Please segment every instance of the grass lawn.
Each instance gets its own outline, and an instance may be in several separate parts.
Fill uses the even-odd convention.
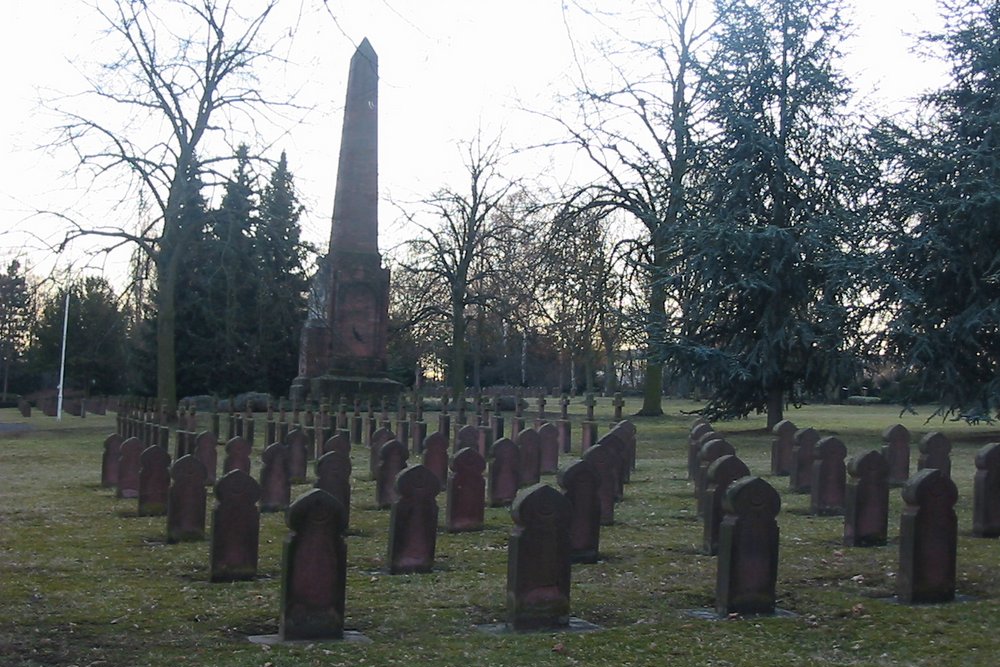
[[[908,607],[892,601],[898,556],[899,490],[893,489],[889,546],[864,549],[842,547],[842,517],[809,517],[808,497],[787,493],[788,479],[769,477],[770,437],[763,432],[763,417],[715,424],[754,472],[767,478],[782,494],[778,605],[792,616],[704,621],[686,612],[714,607],[715,559],[699,553],[702,532],[686,473],[686,436],[696,404],[671,400],[662,419],[637,418],[639,463],[616,511],[616,525],[601,529],[602,562],[573,566],[572,614],[604,628],[589,634],[488,635],[475,628],[505,618],[506,545],[512,522],[506,509],[487,509],[487,528],[477,533],[439,534],[433,574],[390,576],[384,573],[389,512],[374,509],[374,483],[365,479],[367,455],[355,448],[351,532],[348,537],[347,627],[366,634],[372,644],[335,642],[269,647],[249,643],[247,635],[277,633],[281,545],[287,531],[282,514],[262,516],[259,576],[254,582],[208,584],[208,542],[166,545],[164,517],[136,517],[136,500],[120,500],[99,485],[102,439],[114,429],[114,417],[23,418],[13,409],[0,410],[0,571],[0,667],[71,665],[85,667],[215,665],[282,667],[294,665],[561,665],[996,665],[1000,651],[1000,541],[971,538],[973,458],[980,446],[1000,439],[998,428],[937,420],[924,424],[928,410],[899,418],[899,409],[888,406],[808,406],[785,415],[797,424],[840,436],[852,455],[880,445],[881,430],[901,421],[915,436],[939,429],[952,439],[953,477],[959,489],[958,591],[963,601],[942,605]],[[596,409],[603,425],[610,421],[611,401],[603,398]],[[253,475],[259,474],[260,442],[255,449]],[[578,402],[570,408],[577,420],[585,408]],[[11,424],[27,424],[31,431],[14,432]],[[293,498],[309,489],[304,485],[293,488]],[[910,469],[916,470],[915,444]]]

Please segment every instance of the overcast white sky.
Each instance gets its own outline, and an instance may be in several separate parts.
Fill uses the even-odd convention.
[[[329,232],[347,65],[356,44],[367,35],[380,57],[380,231],[383,250],[408,235],[389,200],[414,200],[461,176],[457,142],[470,139],[480,127],[488,138],[502,131],[505,143],[523,146],[555,131],[520,108],[550,109],[557,94],[570,92],[574,50],[566,25],[570,25],[578,53],[585,53],[593,25],[570,4],[564,12],[562,0],[326,0],[282,0],[282,11],[307,7],[296,28],[293,56],[299,65],[288,78],[302,85],[302,100],[316,104],[316,111],[277,142],[275,152],[285,149],[308,211],[303,222],[305,237],[322,246]],[[70,156],[39,151],[55,121],[37,106],[39,97],[79,90],[82,63],[100,60],[99,20],[77,0],[6,0],[0,30],[2,123],[0,129],[0,262],[30,247],[30,261],[40,273],[68,263],[70,258],[56,259],[37,249],[60,237],[61,224],[56,218],[32,215],[38,209],[77,211],[86,219],[103,221],[117,214],[92,205],[99,197],[82,193],[64,174]],[[846,66],[855,75],[855,86],[885,107],[903,110],[907,100],[934,81],[939,69],[908,54],[914,40],[907,36],[937,24],[936,0],[854,0],[857,31]],[[125,256],[119,254],[105,266],[110,274],[120,273]]]

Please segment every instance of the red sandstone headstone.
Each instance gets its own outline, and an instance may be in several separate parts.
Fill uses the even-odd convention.
[[[608,446],[596,444],[584,452],[583,459],[593,465],[601,480],[598,491],[601,513],[601,525],[614,525],[614,507],[618,485],[617,472],[619,465],[616,452]]]
[[[130,437],[122,443],[120,451],[118,470],[117,490],[116,494],[118,498],[138,498],[140,457],[144,449],[143,443],[137,437]]]
[[[391,440],[380,447],[375,477],[376,490],[375,497],[377,507],[381,509],[389,508],[397,498],[395,483],[396,476],[406,467],[409,453],[406,447],[401,443],[395,440]]]
[[[140,456],[140,464],[138,494],[138,516],[160,516],[166,514],[170,483],[170,457],[166,450],[155,445],[145,449]]]
[[[334,497],[321,489],[313,489],[298,498],[289,506],[286,519],[290,531],[284,542],[282,569],[281,605],[279,636],[284,640],[338,639],[343,637],[344,626],[347,558],[344,534],[345,525],[342,506]]]
[[[475,448],[467,447],[455,454],[450,466],[452,473],[448,479],[446,493],[446,527],[449,532],[460,532],[478,530],[483,527],[485,508],[485,493],[486,483],[483,474],[487,463]]]
[[[909,477],[910,452],[911,436],[909,431],[899,423],[885,429],[882,434],[883,444],[882,453],[886,458],[889,468],[889,483],[893,485],[904,485]]]
[[[349,455],[341,451],[334,450],[324,454],[317,460],[315,465],[317,477],[315,487],[325,490],[336,498],[341,504],[344,514],[345,529],[349,526],[350,518],[351,486],[351,477],[352,465]]]
[[[440,432],[436,432],[431,434],[425,439],[422,460],[423,465],[427,467],[438,479],[442,487],[447,483],[449,462],[449,443],[446,437]]]
[[[975,458],[974,494],[973,511],[973,535],[977,537],[985,537],[992,538],[1000,536],[1000,443],[992,443],[986,445],[979,450]]]
[[[351,447],[349,438],[341,433],[337,433],[324,441],[322,448],[322,453],[324,454],[335,451],[340,452],[350,457]],[[373,433],[373,438],[376,436]]]
[[[767,482],[758,477],[746,477],[732,483],[727,490],[723,503],[725,516],[720,527],[716,590],[716,612],[723,617],[732,614],[771,614],[775,611],[779,540],[779,530],[775,518],[781,507],[780,495]]]
[[[203,464],[191,454],[180,458],[170,468],[171,483],[167,508],[167,541],[171,543],[202,540],[205,536],[205,527],[207,496],[205,488],[208,475]]]
[[[388,569],[390,574],[429,572],[433,567],[435,553],[438,511],[436,497],[440,490],[440,483],[436,475],[425,466],[418,464],[402,470],[395,478],[395,499],[392,505],[389,526],[388,555]]]
[[[954,508],[958,498],[957,487],[947,474],[936,468],[925,468],[916,473],[903,488],[902,494],[905,505],[900,518],[900,554],[897,578],[897,596],[900,601],[908,603],[935,603],[951,601],[955,598],[956,582],[957,520]]]
[[[225,447],[226,455],[223,466],[223,473],[224,475],[233,470],[239,469],[248,474],[251,472],[251,447],[248,441],[240,437],[234,437],[227,442]]]
[[[815,451],[815,447],[820,438],[818,432],[811,428],[804,428],[795,433],[795,443],[793,449],[793,462],[790,473],[790,489],[797,493],[811,493],[812,471]]]
[[[714,433],[714,430],[707,420],[700,418],[693,424],[689,435],[687,453],[687,471],[689,480],[696,481],[698,476],[699,462],[698,457],[702,443],[702,438],[709,433]]]
[[[458,429],[455,440],[455,452],[459,451],[464,448],[470,447],[478,449],[478,445],[480,437],[480,429],[474,425],[465,425]]]
[[[559,450],[559,433],[557,428],[553,423],[545,422],[539,426],[537,430],[538,436],[538,444],[540,464],[540,470],[542,474],[550,474],[558,472]]]
[[[117,432],[108,436],[105,440],[103,446],[102,463],[101,486],[107,488],[112,488],[117,486],[119,461],[123,439]]]
[[[285,510],[289,505],[291,493],[290,482],[287,465],[287,449],[280,443],[271,443],[262,453],[262,466],[260,476],[261,497],[260,508],[262,512],[275,512]]]
[[[213,507],[210,552],[210,581],[223,582],[253,579],[256,575],[258,562],[260,514],[256,504],[261,494],[260,486],[245,470],[234,468],[220,478],[214,489],[217,504]]]
[[[709,467],[706,472],[706,483],[703,522],[703,550],[705,554],[714,556],[718,553],[719,531],[724,515],[723,502],[726,492],[731,484],[737,480],[750,476],[750,472],[746,464],[734,454],[727,454],[717,458]]]
[[[845,505],[844,545],[856,547],[879,546],[886,544],[887,538],[889,502],[889,465],[884,455],[878,451],[874,450],[852,457],[847,467],[848,479],[846,486]]]
[[[695,493],[698,517],[703,517],[705,512],[707,477],[707,470],[720,456],[735,455],[735,448],[727,441],[718,437],[704,442],[699,452],[699,471],[696,478]]]
[[[818,441],[815,449],[811,490],[811,513],[817,515],[839,515],[844,513],[846,482],[846,465],[845,460],[847,453],[846,447],[837,437],[829,436]]]
[[[510,504],[516,496],[519,486],[519,452],[517,446],[510,439],[502,438],[492,445],[488,462],[488,485],[487,492],[490,506],[495,507]]]
[[[569,529],[570,537],[570,558],[572,562],[583,563],[596,563],[599,558],[599,546],[601,519],[601,505],[599,491],[601,480],[600,474],[589,460],[583,459],[574,462],[558,473],[558,483],[564,490],[564,494],[571,504],[572,510]]]
[[[301,429],[296,428],[288,432],[284,440],[284,445],[286,449],[288,471],[290,483],[299,484],[306,483],[308,462],[308,438]]]
[[[378,429],[371,436],[369,451],[369,470],[371,479],[375,479],[380,449],[386,443],[396,439],[393,433],[386,429]]]
[[[515,524],[508,545],[507,607],[507,624],[515,630],[547,630],[564,628],[569,625],[571,568],[569,530],[572,508],[569,500],[551,486],[540,484],[520,490],[510,510]]]
[[[941,470],[943,474],[950,477],[951,473],[951,463],[950,459],[951,445],[950,440],[940,432],[932,432],[927,434],[920,440],[919,447],[918,470],[931,469],[931,468]]]
[[[523,429],[515,435],[514,441],[518,448],[519,456],[518,468],[519,472],[519,485],[523,487],[537,484],[540,480],[540,458],[538,433],[531,429]]]
[[[205,483],[213,486],[216,480],[217,460],[217,447],[218,443],[216,434],[208,431],[203,431],[196,436],[192,453],[197,460],[201,462],[206,472],[206,478]]]
[[[797,428],[794,423],[789,420],[781,420],[771,429],[774,436],[771,449],[771,475],[786,476],[790,474],[794,461],[793,453],[794,445],[794,438]]]

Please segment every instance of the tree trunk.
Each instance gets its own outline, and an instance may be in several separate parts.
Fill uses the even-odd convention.
[[[663,412],[662,406],[663,366],[662,362],[647,360],[644,383],[643,404],[637,415],[642,416],[661,416]],[[655,331],[662,328],[665,317],[665,306],[666,298],[664,290],[658,285],[654,283],[651,287],[649,340],[647,344],[647,349],[650,356],[654,355],[655,337]]]
[[[176,371],[175,331],[176,303],[175,299],[176,283],[176,262],[171,259],[161,263],[157,273],[157,398],[164,405],[167,415],[174,415],[177,400]]]
[[[770,433],[774,426],[783,420],[784,400],[784,392],[779,388],[773,388],[768,390],[767,399],[767,428]]]
[[[454,396],[464,393],[465,389],[465,333],[466,325],[464,317],[464,306],[461,299],[453,298],[452,309],[452,325],[451,358],[449,369],[449,383]]]

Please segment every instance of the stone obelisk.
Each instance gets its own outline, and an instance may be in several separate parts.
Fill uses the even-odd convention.
[[[298,399],[364,395],[373,396],[398,393],[398,384],[385,378],[388,319],[389,270],[383,267],[377,244],[378,232],[377,206],[378,202],[378,57],[366,38],[359,46],[351,59],[347,89],[329,251],[314,279],[310,297],[309,315],[302,332],[299,360],[299,375],[292,383],[291,396]]]

